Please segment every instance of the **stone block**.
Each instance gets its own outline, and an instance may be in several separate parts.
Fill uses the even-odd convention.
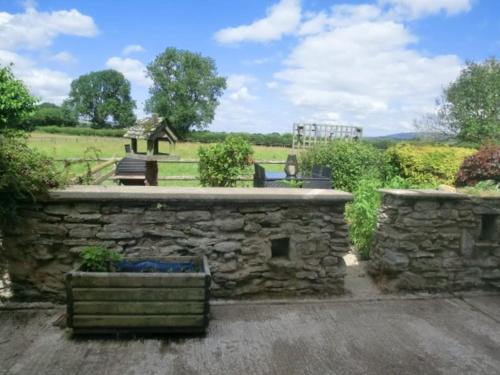
[[[238,250],[241,249],[241,244],[240,242],[232,241],[227,241],[223,242],[220,242],[216,244],[215,243],[214,249],[215,251],[223,253],[229,252],[233,252]]]
[[[207,211],[202,211],[195,210],[191,211],[181,211],[177,212],[176,216],[178,221],[185,222],[190,222],[207,221],[211,219],[211,213]]]

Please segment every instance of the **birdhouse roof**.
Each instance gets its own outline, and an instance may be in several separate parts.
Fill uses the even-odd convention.
[[[177,141],[177,138],[173,132],[168,126],[165,122],[164,118],[154,115],[153,116],[139,120],[131,127],[127,131],[124,136],[125,138],[153,140],[158,139],[165,139],[173,143]]]

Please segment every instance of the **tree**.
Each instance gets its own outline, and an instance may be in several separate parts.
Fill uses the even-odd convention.
[[[78,125],[78,115],[66,105],[61,106],[51,103],[42,103],[37,105],[33,114],[26,119],[24,123],[26,128],[33,128],[36,126],[74,126]]]
[[[226,86],[226,79],[217,75],[217,70],[214,60],[199,54],[173,48],[167,48],[164,52],[157,56],[153,62],[147,66],[148,75],[153,81],[153,85],[150,89],[151,97],[147,100],[145,108],[147,112],[156,113],[165,118],[169,127],[175,131],[178,136],[183,137],[193,128],[203,129],[213,120],[216,107],[220,104],[218,100]]]
[[[16,79],[11,71],[10,67],[0,68],[0,130],[4,130],[7,128],[18,128],[22,126],[22,121],[34,111],[35,99],[30,93],[22,81]]]
[[[132,125],[135,121],[135,116],[133,112],[135,104],[130,95],[130,82],[126,80],[122,73],[114,70],[104,70],[82,75],[71,83],[71,88],[68,100],[64,103],[71,108],[82,117],[89,119],[93,127],[104,127],[108,126],[123,127]]]
[[[417,125],[419,128],[454,136],[463,141],[477,143],[482,143],[489,140],[500,141],[500,62],[493,57],[480,64],[471,62],[463,69],[458,78],[445,89],[442,98],[437,101],[438,109],[437,114],[424,117]]]

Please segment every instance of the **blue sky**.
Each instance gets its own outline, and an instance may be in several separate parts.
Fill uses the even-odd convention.
[[[149,80],[144,74],[145,66],[168,46],[196,51],[215,59],[220,74],[228,78],[228,87],[209,129],[218,131],[289,132],[293,122],[310,121],[362,126],[366,135],[378,135],[413,130],[413,119],[435,110],[434,102],[444,86],[456,78],[466,60],[480,61],[500,53],[500,2],[496,0],[372,0],[357,1],[309,0],[269,0],[99,1],[95,0],[26,2],[0,0],[0,64],[14,63],[14,72],[43,100],[60,103],[68,93],[71,80],[90,71],[113,68],[122,72],[132,82],[132,94],[137,103],[137,115],[143,116],[143,104],[148,95]]]

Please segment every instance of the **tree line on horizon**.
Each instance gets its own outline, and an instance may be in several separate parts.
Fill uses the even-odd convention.
[[[121,72],[109,69],[85,74],[72,81],[68,98],[60,106],[50,103],[37,104],[26,88],[21,96],[13,81],[25,87],[23,83],[15,79],[9,67],[0,68],[0,126],[29,129],[44,125],[67,126],[77,126],[83,123],[93,128],[124,128],[133,125],[137,121],[133,111],[136,105],[130,94],[130,83]],[[168,47],[147,66],[147,76],[153,81],[149,91],[150,95],[145,104],[145,113],[158,113],[181,139],[194,138],[199,142],[218,141],[225,133],[203,132],[213,120],[216,108],[226,86],[226,79],[218,74],[214,59],[200,54]],[[425,116],[415,122],[416,128],[427,134],[433,133],[471,143],[480,144],[486,141],[500,143],[500,62],[495,58],[490,58],[481,63],[468,62],[456,80],[446,87],[438,100],[436,113]],[[13,110],[24,113],[14,122],[9,112]],[[289,140],[282,139],[275,144],[285,143]],[[285,138],[289,135],[280,135]]]

